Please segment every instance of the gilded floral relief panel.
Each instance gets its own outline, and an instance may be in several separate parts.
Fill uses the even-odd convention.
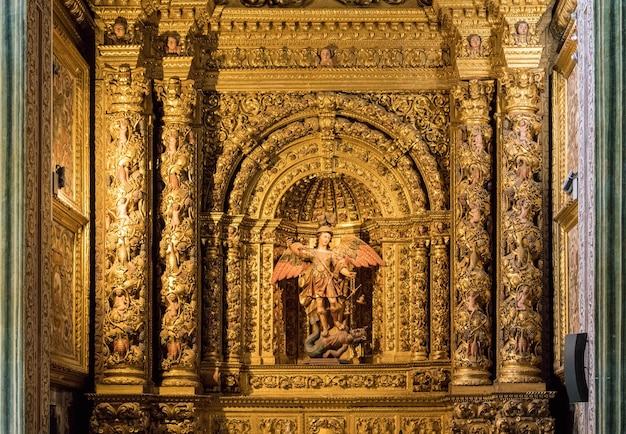
[[[85,227],[88,221],[83,217],[78,215],[55,199],[53,203],[53,212],[54,216],[51,241],[52,249],[52,277],[50,314],[51,340],[52,381],[74,384],[67,375],[68,371],[79,376],[71,376],[77,381],[88,372],[88,300],[87,241]],[[64,371],[63,375],[54,375],[55,368]]]
[[[52,207],[53,219],[51,235],[51,262],[52,274],[50,315],[51,383],[79,388],[88,372],[88,360],[89,232],[88,208],[89,204],[89,129],[88,125],[89,107],[89,67],[67,36],[56,28],[53,42],[52,71],[52,117],[51,170],[56,177]]]
[[[87,173],[89,131],[88,126],[88,103],[89,93],[88,89],[89,73],[88,66],[74,46],[59,33],[55,33],[54,43],[52,100],[53,112],[52,139],[52,171],[62,168],[64,181],[57,193],[60,198],[84,214],[87,210],[88,202]]]

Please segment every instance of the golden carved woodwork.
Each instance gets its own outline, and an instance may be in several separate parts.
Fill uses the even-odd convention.
[[[160,198],[160,215],[162,222],[159,246],[159,257],[162,267],[160,279],[160,303],[163,307],[159,337],[163,355],[160,367],[164,370],[162,386],[198,386],[198,317],[197,260],[196,201],[197,195],[195,153],[197,139],[190,126],[192,112],[196,101],[196,91],[191,80],[181,80],[176,76],[155,83],[156,94],[163,105],[163,124],[161,136],[160,179],[164,186]]]
[[[322,0],[286,8],[269,8],[265,2],[247,2],[255,8],[190,2],[145,5],[94,4],[102,45],[97,47],[104,81],[96,84],[100,114],[95,141],[106,145],[105,176],[96,175],[98,191],[106,191],[98,227],[105,233],[95,262],[106,264],[97,320],[106,344],[97,349],[104,371],[97,383],[131,384],[135,380],[155,380],[155,393],[121,400],[97,392],[92,430],[132,430],[144,425],[159,432],[297,433],[424,432],[502,432],[506,429],[546,433],[555,431],[546,405],[551,394],[518,383],[541,382],[542,332],[539,308],[543,299],[542,151],[537,139],[544,119],[538,114],[543,78],[537,67],[543,48],[538,39],[544,2],[477,6],[460,0],[440,1],[433,5],[332,8]],[[294,279],[271,284],[274,265],[292,239],[312,246],[317,218],[327,212],[336,214],[335,243],[347,234],[364,238],[383,258],[385,266],[357,273],[363,303],[351,313],[359,326],[368,326],[368,341],[351,347],[340,359],[312,364],[302,350],[309,328]],[[121,324],[129,337],[128,348],[138,347],[148,322],[155,342],[141,361],[117,360],[113,331]],[[142,193],[156,189],[149,209],[145,195],[128,196],[124,176],[142,173]],[[119,288],[128,292],[125,313],[139,319],[110,319]],[[111,32],[119,15],[130,23],[124,39],[113,39]],[[145,235],[156,245],[154,258],[141,256]],[[124,127],[137,140],[135,148],[118,144]],[[139,277],[144,287],[129,279],[112,279],[121,269]],[[154,262],[155,275],[148,278],[139,261]],[[471,45],[469,28],[481,37],[480,46]],[[139,241],[117,237],[128,232],[140,233]],[[517,24],[523,20],[529,28],[522,38]],[[140,364],[149,362],[159,371],[151,374]],[[500,101],[493,102],[497,79]],[[168,49],[167,37],[177,41]]]
[[[491,195],[493,148],[491,144],[492,129],[489,123],[491,102],[494,91],[493,82],[473,80],[454,89],[453,93],[462,125],[459,129],[457,141],[457,164],[458,168],[455,192],[456,249],[454,254],[456,283],[454,301],[454,322],[456,329],[454,347],[454,362],[453,383],[461,385],[491,384],[489,369],[492,365],[492,319],[490,313],[492,279],[488,272],[492,264],[492,234],[488,231],[493,225]]]
[[[71,387],[81,387],[89,370],[89,270],[88,254],[90,246],[89,201],[89,119],[87,110],[89,98],[88,67],[62,29],[56,29],[53,36],[54,45],[52,86],[51,160],[53,171],[62,166],[64,171],[65,185],[53,192],[51,225],[49,229],[51,253],[50,268],[50,304],[49,308],[50,332],[50,365],[53,383]]]
[[[502,341],[498,343],[500,365],[497,378],[501,382],[541,382],[539,365],[542,357],[541,333],[542,329],[540,309],[543,287],[543,239],[540,226],[543,211],[540,179],[542,154],[540,145],[537,140],[542,117],[537,113],[539,109],[540,94],[543,90],[543,73],[530,70],[515,70],[505,73],[502,82],[505,116],[503,132],[503,147],[502,164],[505,170],[501,184],[501,192],[504,202],[501,206],[503,255],[501,259],[503,289],[499,296],[499,322],[502,333]]]

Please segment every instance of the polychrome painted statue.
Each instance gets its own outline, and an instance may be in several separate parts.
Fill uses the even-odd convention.
[[[351,298],[358,291],[354,286],[356,274],[354,267],[370,267],[383,265],[382,259],[369,245],[353,235],[344,235],[339,245],[333,249],[329,248],[333,233],[331,226],[323,225],[317,231],[317,244],[315,248],[306,247],[300,242],[291,243],[276,265],[272,278],[273,283],[285,279],[297,277],[300,290],[300,302],[310,316],[310,322],[313,326],[313,331],[305,341],[305,351],[311,357],[339,358],[347,349],[350,344],[364,341],[364,329],[350,330],[349,317],[350,309],[346,307],[351,303]]]

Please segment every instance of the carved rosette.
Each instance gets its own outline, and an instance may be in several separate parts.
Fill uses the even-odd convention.
[[[96,405],[93,411],[90,421],[90,433],[144,433],[149,431],[150,425],[150,410],[138,402],[127,402],[123,403],[109,402],[104,402]]]
[[[450,354],[450,311],[449,307],[450,293],[450,280],[449,276],[450,270],[450,264],[448,252],[448,248],[449,236],[436,236],[431,239],[431,255],[430,259],[431,279],[431,290],[430,299],[431,321],[430,327],[431,337],[431,343],[430,358],[435,360],[440,359],[447,359]]]
[[[489,124],[491,101],[494,91],[493,82],[473,80],[454,89],[453,92],[461,125],[458,132],[458,142],[456,155],[457,177],[455,181],[455,239],[454,262],[455,287],[453,315],[454,327],[453,359],[454,363],[453,383],[459,385],[471,385],[490,384],[492,321],[489,314],[490,310],[492,280],[489,274],[492,258],[492,235],[487,230],[492,227],[491,211],[492,149],[490,142],[493,130]]]
[[[160,199],[160,214],[162,222],[159,255],[162,267],[160,301],[164,309],[161,321],[160,343],[164,354],[160,365],[163,370],[163,386],[197,386],[198,323],[197,312],[198,299],[197,278],[197,242],[196,199],[195,152],[196,144],[195,135],[190,126],[192,112],[196,93],[191,80],[182,81],[174,77],[167,80],[156,82],[157,96],[163,104],[163,126],[161,138],[160,173],[164,187]]]
[[[502,84],[504,103],[504,115],[502,145],[502,161],[503,173],[500,193],[502,200],[501,214],[502,252],[501,265],[502,291],[499,295],[498,319],[502,341],[498,343],[499,355],[498,381],[506,383],[531,382],[541,382],[540,364],[542,353],[542,326],[540,308],[543,289],[542,269],[543,257],[543,235],[539,225],[542,220],[542,196],[541,173],[542,151],[537,139],[541,126],[541,116],[537,114],[540,107],[540,96],[543,89],[543,72],[530,70],[514,70],[503,73]]]
[[[132,69],[127,65],[122,65],[119,69],[106,75],[105,85],[108,101],[106,121],[109,134],[106,150],[106,171],[108,179],[105,202],[106,209],[105,268],[105,284],[103,304],[104,311],[102,336],[103,340],[104,384],[145,384],[146,354],[146,306],[148,255],[147,237],[149,230],[146,207],[148,186],[147,169],[147,143],[149,139],[146,116],[143,112],[144,97],[150,90],[142,69]]]

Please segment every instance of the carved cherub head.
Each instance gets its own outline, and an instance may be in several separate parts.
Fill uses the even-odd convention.
[[[123,39],[126,35],[128,28],[127,20],[123,17],[119,16],[120,17],[117,17],[113,25],[113,32],[115,36],[119,39]]]
[[[330,67],[334,66],[333,53],[332,49],[329,47],[323,47],[320,51],[319,55],[320,59],[319,66],[324,67]]]
[[[166,41],[165,52],[168,55],[180,55],[181,53],[182,48],[180,45],[178,36],[173,34],[171,34],[166,37]]]

